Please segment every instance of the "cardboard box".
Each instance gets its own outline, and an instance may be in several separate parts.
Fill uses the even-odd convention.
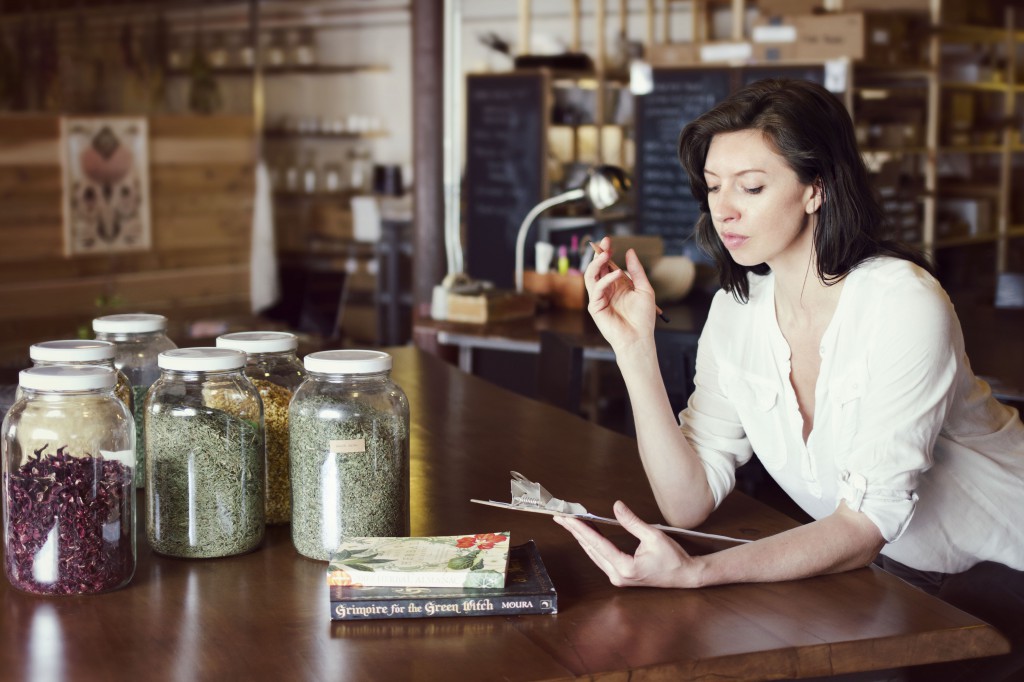
[[[922,63],[924,44],[920,38],[924,20],[915,24],[903,13],[867,13],[855,12],[789,16],[779,19],[758,19],[752,29],[753,56],[756,61],[820,61],[842,58],[878,65],[890,64],[909,65]]]
[[[825,0],[758,0],[757,7],[761,14],[772,17],[785,15],[808,14],[825,9]]]
[[[551,272],[540,274],[535,271],[527,270],[524,274],[524,289],[550,301],[552,306],[563,309],[582,309],[586,306],[587,298],[583,277],[581,273],[574,273],[560,274],[556,272]]]
[[[930,0],[840,0],[838,9],[845,12],[860,11],[907,11],[930,12]],[[945,3],[949,5],[958,3]]]
[[[749,42],[715,41],[703,43],[667,43],[650,45],[647,49],[647,60],[652,66],[659,67],[718,63],[747,62],[753,54],[753,47]]]
[[[760,61],[825,60],[845,57],[855,60],[864,59],[866,38],[864,15],[859,13],[848,14],[800,15],[787,17],[779,21],[758,20],[753,28],[754,58]]]
[[[317,236],[346,240],[350,240],[354,237],[353,214],[347,203],[343,204],[326,201],[319,201],[314,205],[311,218],[311,232]]]

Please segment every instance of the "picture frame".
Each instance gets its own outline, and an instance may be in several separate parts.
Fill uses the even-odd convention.
[[[151,233],[148,143],[148,123],[145,117],[61,117],[61,148],[63,195],[63,238],[65,256],[143,251],[151,249]]]

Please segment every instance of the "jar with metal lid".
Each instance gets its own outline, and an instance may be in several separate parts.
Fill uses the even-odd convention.
[[[157,359],[159,353],[177,347],[166,335],[167,318],[161,315],[142,313],[108,315],[94,319],[92,324],[96,339],[114,343],[116,348],[114,365],[125,374],[132,386],[133,399],[132,403],[136,424],[136,450],[138,461],[135,484],[140,487],[145,483],[145,463],[144,430],[142,426],[142,407],[146,393],[159,374]]]
[[[30,358],[34,366],[72,365],[95,366],[103,366],[115,369],[117,376],[114,392],[134,413],[132,387],[126,375],[114,366],[116,346],[110,341],[71,339],[49,341],[33,344],[30,348]],[[19,388],[16,398],[22,393]]]
[[[306,376],[306,371],[296,356],[298,341],[296,335],[286,332],[253,331],[227,334],[217,337],[217,347],[230,348],[247,352],[245,373],[257,389],[263,402],[266,437],[267,476],[266,487],[266,524],[285,524],[291,521],[291,490],[289,472],[289,433],[288,410],[293,394]]]
[[[344,536],[408,536],[410,524],[409,499],[409,405],[403,390],[391,380],[392,357],[385,352],[364,350],[334,350],[310,354],[303,359],[308,376],[295,394],[289,409],[292,500],[292,542],[299,553],[312,559],[329,560]]]
[[[111,367],[54,365],[33,367],[19,372],[20,396],[4,418],[2,426],[2,460],[4,493],[3,534],[6,576],[14,588],[34,594],[63,595],[100,593],[122,587],[130,581],[136,568],[134,457],[134,420],[125,403],[114,394],[118,374]]]
[[[158,357],[161,375],[148,391],[143,408],[148,467],[146,472],[147,536],[151,546],[157,553],[184,558],[203,558],[227,556],[248,552],[260,545],[264,532],[264,509],[265,463],[263,411],[258,392],[243,372],[246,362],[245,352],[224,348],[187,348],[164,351]]]

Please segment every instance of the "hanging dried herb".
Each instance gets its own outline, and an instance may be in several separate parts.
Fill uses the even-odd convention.
[[[17,589],[39,594],[88,594],[114,589],[126,583],[134,572],[132,469],[118,461],[70,455],[62,446],[55,455],[44,455],[45,445],[16,470],[9,473],[5,482],[7,511],[6,564],[8,578]]]
[[[208,115],[214,113],[222,107],[222,100],[218,81],[206,57],[201,33],[197,31],[197,35],[190,66],[189,101],[189,108],[193,113]]]

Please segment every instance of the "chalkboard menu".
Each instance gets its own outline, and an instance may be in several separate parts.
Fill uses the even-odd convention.
[[[674,254],[684,253],[699,260],[704,260],[692,238],[694,226],[699,215],[699,206],[691,194],[687,177],[678,160],[678,138],[684,126],[741,87],[760,79],[771,77],[803,78],[820,83],[824,82],[824,66],[776,66],[767,65],[736,68],[658,68],[653,70],[653,89],[650,93],[636,98],[635,110],[636,130],[635,194],[636,200],[636,231],[640,234],[660,235],[665,241],[665,253]]]
[[[636,133],[635,187],[636,209],[636,230],[639,234],[660,235],[665,243],[665,252],[670,254],[691,253],[695,247],[689,239],[700,210],[690,191],[687,178],[678,160],[678,138],[683,127],[726,97],[731,91],[730,70],[723,69],[654,69],[653,74],[654,89],[648,94],[636,98],[635,109]]]
[[[490,280],[499,288],[514,288],[516,237],[520,224],[529,211],[544,198],[546,153],[547,99],[547,76],[543,71],[507,74],[468,75],[466,88],[467,125],[465,180],[466,271],[472,278]]]

